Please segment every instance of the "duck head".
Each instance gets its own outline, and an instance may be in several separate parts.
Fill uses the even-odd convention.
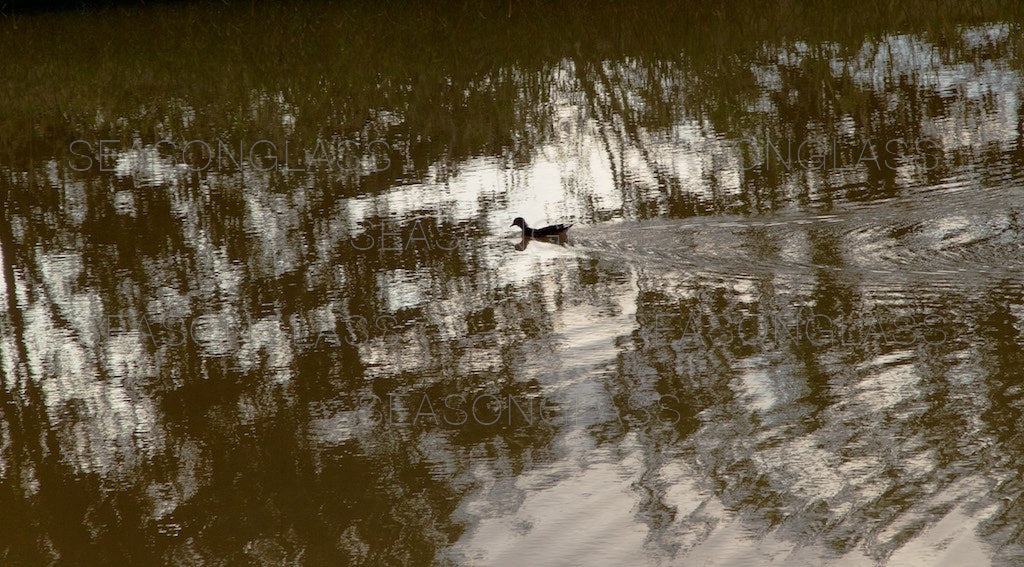
[[[521,217],[516,217],[511,226],[516,226],[521,228],[525,230],[526,226],[525,220]]]

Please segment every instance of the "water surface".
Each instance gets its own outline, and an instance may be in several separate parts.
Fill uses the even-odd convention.
[[[190,4],[14,16],[3,22],[4,110],[0,148],[2,287],[0,463],[0,556],[5,564],[722,565],[1015,565],[1023,561],[1021,427],[1024,408],[1024,196],[1020,14],[1007,8],[907,5],[613,7],[571,3],[558,7],[513,2],[493,7],[405,8],[352,4]],[[510,221],[519,215],[535,225],[573,221],[568,243],[521,242]]]

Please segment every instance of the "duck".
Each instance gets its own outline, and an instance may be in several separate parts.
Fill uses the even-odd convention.
[[[522,217],[516,217],[511,226],[516,226],[522,228],[523,238],[563,238],[572,224],[557,224],[548,226],[541,228],[530,228]]]

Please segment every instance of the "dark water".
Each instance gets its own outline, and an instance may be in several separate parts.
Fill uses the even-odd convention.
[[[0,561],[4,564],[336,565],[939,565],[1018,565],[1024,562],[1024,194],[1024,40],[1016,7],[853,4],[548,5],[510,3],[452,8],[306,4],[195,4],[4,16],[0,152],[3,278],[0,455]],[[534,225],[573,221],[566,245],[521,240],[510,222],[519,215]]]

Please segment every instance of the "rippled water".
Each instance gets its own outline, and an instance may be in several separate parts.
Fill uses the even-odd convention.
[[[1024,418],[1024,216],[1019,15],[977,6],[974,12],[843,12],[841,7],[767,10],[509,5],[428,9],[311,5],[227,7],[189,4],[71,14],[29,14],[4,22],[2,56],[10,65],[1,158],[3,283],[0,558],[4,564],[729,565],[1015,565],[1024,562],[1021,423]],[[567,242],[521,241],[513,217],[535,224],[574,222]],[[44,42],[46,29],[66,33],[67,44]]]

